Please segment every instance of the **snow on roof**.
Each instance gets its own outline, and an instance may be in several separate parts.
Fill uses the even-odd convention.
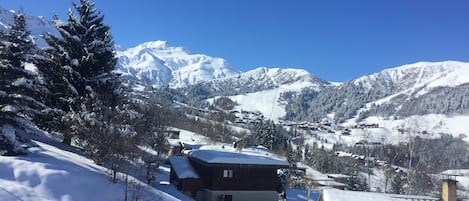
[[[440,173],[441,174],[451,175],[460,176],[469,176],[469,169],[449,169],[451,170],[446,170]]]
[[[288,167],[289,163],[284,160],[275,159],[271,157],[267,156],[259,155],[251,155],[242,153],[234,152],[230,152],[214,150],[195,150],[191,152],[190,151],[189,156],[193,158],[209,164],[231,164],[248,165],[271,166],[275,166]]]
[[[169,158],[171,165],[174,170],[176,174],[179,179],[187,179],[191,178],[196,179],[200,178],[200,177],[194,169],[190,163],[187,157],[179,156],[173,156]]]
[[[182,146],[181,141],[178,139],[167,139],[168,142],[170,146],[175,147],[177,147]]]
[[[319,201],[320,195],[320,191],[318,190],[311,190],[310,189],[309,194],[307,189],[287,189],[285,190],[286,200],[289,201]]]
[[[377,201],[375,200],[384,201],[406,201],[410,200],[419,201],[440,200],[439,199],[431,197],[426,196],[404,195],[377,193],[372,192],[350,191],[341,190],[337,189],[327,188],[322,190],[323,200],[326,201],[348,201],[352,200],[369,201]]]
[[[342,179],[348,178],[350,177],[349,175],[339,174],[327,174],[327,175],[329,178]]]
[[[441,176],[448,175],[453,175],[452,178],[456,180],[459,184],[461,186],[465,187],[469,187],[469,169],[451,169],[440,173]],[[445,177],[441,177],[439,178],[443,178]],[[469,196],[469,193],[467,193],[468,194]]]
[[[338,182],[337,182],[331,179],[325,179],[321,180],[312,180],[319,185],[329,187],[345,187],[348,185]]]

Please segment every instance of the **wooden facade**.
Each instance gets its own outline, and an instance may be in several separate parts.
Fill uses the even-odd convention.
[[[173,168],[171,168],[170,177],[170,182],[174,184],[176,186],[177,190],[188,193],[192,193],[203,190],[204,188],[204,184],[202,179],[200,178],[178,178]]]
[[[278,185],[276,180],[277,176],[277,167],[273,166],[271,167],[267,166],[245,165],[231,165],[229,164],[213,166],[198,162],[195,160],[191,160],[193,167],[200,175],[206,188],[212,190],[249,190],[264,191],[268,190],[275,191]],[[224,170],[232,170],[232,177],[224,177]]]
[[[264,156],[256,155],[249,155],[240,153],[226,152],[211,150],[194,150],[187,157],[179,156],[174,156],[170,158],[171,168],[171,182],[176,186],[178,190],[188,193],[199,201],[213,201],[226,200],[237,201],[254,200],[277,201],[279,194],[278,192],[280,185],[277,178],[277,170],[281,168],[289,168],[288,162]]]

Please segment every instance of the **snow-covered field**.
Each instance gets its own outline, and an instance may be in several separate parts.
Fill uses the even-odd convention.
[[[100,201],[104,200],[109,201],[113,201],[124,200],[125,184],[122,179],[116,183],[112,183],[109,177],[108,172],[105,168],[94,164],[92,160],[76,154],[62,150],[44,143],[36,142],[39,146],[30,149],[31,153],[26,156],[12,157],[6,157],[0,156],[0,200],[5,201],[33,201],[44,200],[53,201],[57,200],[66,201],[72,201],[93,200]],[[179,200],[168,194],[148,186],[130,177],[128,179],[142,186],[140,195],[151,199],[172,200]]]
[[[371,117],[364,120],[363,123],[370,124],[379,124],[379,128],[349,129],[351,130],[350,135],[344,135],[340,132],[328,133],[320,131],[303,131],[305,139],[305,143],[311,145],[315,142],[327,148],[331,149],[333,144],[336,143],[351,145],[361,141],[365,141],[370,143],[393,144],[408,141],[410,137],[417,136],[417,135],[424,138],[437,138],[441,137],[441,134],[448,134],[454,137],[460,137],[467,142],[469,142],[469,127],[466,125],[469,120],[469,116],[453,116],[449,117],[445,115],[433,115],[416,116],[400,120],[392,120],[375,117]],[[350,121],[340,125],[346,127],[350,127],[357,124],[352,121]],[[402,129],[406,130],[411,129],[412,134],[408,136],[405,132],[403,135],[398,129]]]
[[[302,88],[313,86],[310,82],[297,82],[292,84],[286,85],[281,85],[277,88],[269,90],[258,92],[244,94],[233,96],[229,96],[229,98],[237,103],[242,110],[251,111],[258,111],[264,114],[266,118],[276,121],[280,118],[285,116],[286,113],[285,108],[285,103],[279,101],[280,95],[282,93],[290,91],[295,91],[299,92]]]
[[[406,140],[401,136],[397,136],[397,129],[402,128],[413,128],[415,131],[420,132],[426,131],[428,134],[424,136],[434,138],[439,137],[441,133],[453,135],[455,137],[462,137],[465,141],[469,142],[469,126],[467,126],[467,122],[469,122],[469,116],[453,116],[430,114],[431,115],[414,116],[400,120],[396,120],[386,119],[375,117],[371,117],[364,120],[365,123],[378,123],[382,127],[387,128],[393,136],[393,140]]]

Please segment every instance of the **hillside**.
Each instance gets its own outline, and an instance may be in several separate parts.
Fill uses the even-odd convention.
[[[49,200],[124,200],[126,185],[123,177],[116,183],[112,183],[109,177],[109,170],[101,166],[96,165],[92,160],[70,152],[62,150],[47,144],[36,142],[37,146],[29,149],[30,153],[26,156],[12,157],[5,157],[1,156],[0,165],[0,196],[1,200],[9,201],[18,200],[26,201]],[[179,200],[168,194],[147,185],[130,176],[128,197],[137,196],[162,200]],[[135,191],[137,186],[141,186],[140,192]]]
[[[318,78],[304,70],[298,69],[294,69],[268,68],[262,67],[244,73],[232,78],[214,80],[194,87],[200,90],[199,86],[204,87],[204,91],[211,91],[210,94],[214,94],[218,97],[225,96],[238,104],[237,108],[243,110],[254,111],[258,111],[264,114],[268,119],[277,120],[281,118],[285,115],[285,106],[292,97],[300,93],[303,89],[307,88],[318,92],[332,84]]]
[[[386,118],[403,118],[415,115],[440,114],[449,115],[463,115],[467,114],[469,106],[469,90],[467,90],[469,81],[469,64],[461,62],[449,61],[445,62],[422,62],[384,70],[380,72],[355,79],[347,82],[337,87],[333,87],[318,94],[307,91],[297,97],[297,99],[291,103],[287,109],[287,119],[306,119],[317,120],[332,115],[336,122],[344,122],[345,120],[352,119],[359,121],[368,117],[375,116]],[[307,102],[301,101],[308,99],[312,101]]]

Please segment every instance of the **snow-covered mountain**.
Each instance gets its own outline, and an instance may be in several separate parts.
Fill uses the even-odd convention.
[[[259,111],[266,117],[275,121],[276,121],[285,116],[285,106],[289,103],[290,99],[300,93],[303,89],[307,88],[310,90],[318,92],[332,85],[332,84],[313,75],[304,70],[298,69],[286,69],[274,68],[270,69],[264,68],[259,68],[245,74],[251,74],[255,77],[259,77],[261,81],[253,81],[252,85],[252,89],[259,89],[252,92],[228,97],[237,103],[238,103],[238,107],[244,110],[255,111]],[[270,83],[273,87],[269,89],[263,89],[263,87],[268,86]],[[243,81],[247,79],[239,79]]]
[[[164,86],[168,85],[174,88],[184,87],[213,79],[229,77],[239,74],[235,69],[234,71],[227,61],[221,58],[216,58],[201,54],[192,54],[183,48],[168,46],[167,42],[163,41],[153,41],[140,44],[133,48],[117,52],[118,64],[116,67],[116,71],[123,74],[127,78],[140,81],[146,84],[157,86]],[[41,36],[45,33],[50,33],[59,35],[53,23],[41,16],[38,17],[25,14],[26,18],[27,27],[31,32],[32,38],[39,47],[44,47],[48,45]],[[16,12],[4,9],[0,6],[0,30],[5,30],[9,28],[10,24],[14,23],[14,16]]]
[[[377,86],[385,87],[392,92],[408,92],[409,94],[422,95],[429,92],[432,88],[439,87],[455,87],[469,82],[469,63],[465,63],[456,61],[447,61],[445,62],[421,62],[383,70],[383,71],[373,74],[361,77],[352,81],[353,84],[362,86],[366,89],[372,90],[371,89]]]
[[[189,87],[189,91],[196,91],[191,95],[197,95],[196,92],[202,92],[209,96],[221,96],[236,95],[257,92],[279,88],[287,88],[291,91],[299,91],[304,88],[308,87],[318,91],[327,86],[332,84],[319,78],[302,69],[284,68],[273,68],[262,67],[231,77],[212,80]]]
[[[377,116],[391,118],[403,118],[415,115],[440,114],[448,115],[453,114],[469,114],[469,63],[453,61],[448,61],[444,62],[421,62],[384,70],[380,72],[355,79],[336,87],[330,89],[318,94],[305,92],[288,107],[289,118],[295,118],[316,119],[333,115],[336,121],[342,122],[348,119],[353,119],[358,121],[371,116]]]
[[[192,54],[183,48],[170,46],[164,41],[154,41],[141,44],[133,48],[116,52],[119,60],[116,70],[128,79],[137,80],[149,85],[168,86],[175,88],[184,88],[181,92],[191,98],[198,97],[205,100],[226,95],[238,103],[240,107],[252,110],[265,110],[264,114],[277,114],[271,115],[275,119],[285,115],[287,119],[308,120],[333,117],[338,121],[355,120],[359,121],[368,117],[404,118],[415,115],[437,114],[441,115],[458,114],[469,114],[469,63],[453,61],[439,62],[421,62],[388,69],[369,75],[364,76],[338,85],[324,81],[303,70],[295,69],[270,68],[262,67],[243,73],[236,71],[223,58],[215,58],[201,54]],[[36,17],[25,14],[28,26],[37,44],[43,48],[46,44],[40,35],[48,32],[58,34],[52,22],[47,21],[44,17]],[[15,12],[0,7],[0,29],[7,29],[12,22]]]
[[[229,98],[238,104],[238,108],[249,111],[257,111],[263,113],[268,119],[277,120],[285,115],[285,106],[291,97],[299,93],[306,88],[318,92],[332,84],[317,77],[302,69],[284,68],[271,68],[261,67],[229,78],[217,79],[188,87],[186,94],[190,97],[202,96],[202,98],[208,98],[209,102],[221,96]]]
[[[53,34],[58,35],[58,33],[53,23],[41,16],[38,17],[25,14],[27,27],[31,32],[32,37],[36,44],[40,47],[45,47],[46,43],[42,37],[40,36],[44,34],[44,33],[48,33],[48,32]],[[16,11],[7,10],[1,7],[0,8],[0,30],[4,30],[9,29],[10,25],[14,23],[14,18]]]
[[[447,61],[445,62],[421,62],[391,69],[387,69],[381,72],[360,78],[353,81],[354,85],[360,85],[373,91],[380,90],[388,90],[388,95],[377,100],[370,102],[365,106],[364,111],[375,110],[370,114],[389,114],[393,111],[395,116],[404,116],[434,114],[464,114],[469,112],[469,93],[468,89],[469,85],[469,63],[453,61]]]
[[[116,53],[119,59],[116,71],[129,78],[135,79],[151,85],[163,86],[168,85],[174,88],[184,87],[206,81],[214,79],[234,76],[240,73],[231,68],[229,64],[224,59],[216,58],[201,54],[191,54],[182,47],[176,47],[168,46],[167,42],[163,41],[153,41],[141,44],[135,47]]]

